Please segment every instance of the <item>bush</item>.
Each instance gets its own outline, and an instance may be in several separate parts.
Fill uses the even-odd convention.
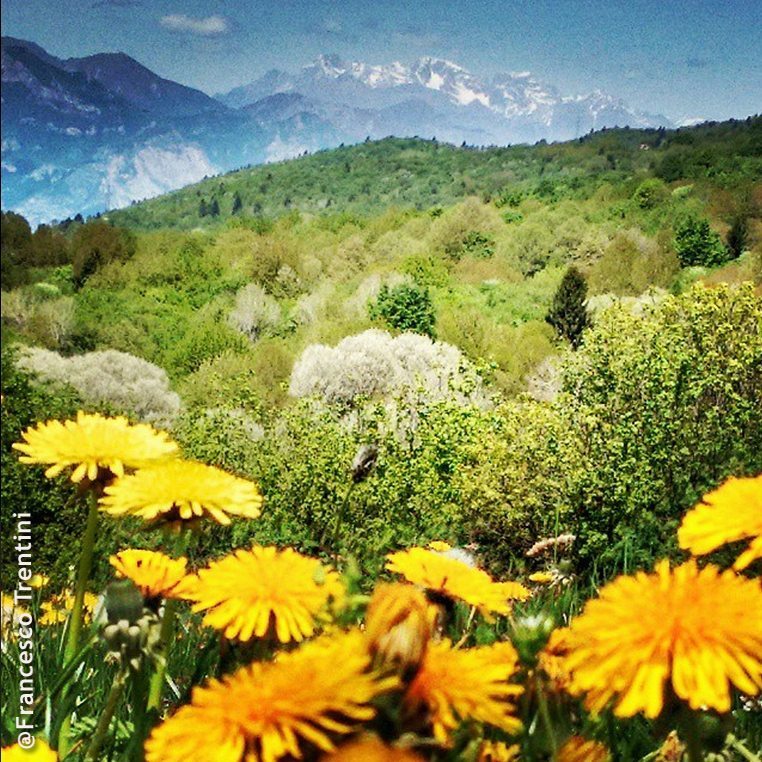
[[[723,264],[728,258],[727,251],[718,234],[711,229],[708,220],[692,216],[687,216],[677,224],[675,231],[675,249],[679,260],[682,267],[694,266],[713,267]]]
[[[126,353],[113,350],[91,352],[66,358],[56,353],[42,349],[29,347],[19,353],[18,366],[47,384],[70,385],[85,403],[96,409],[109,409],[115,412],[126,413],[143,421],[162,426],[170,426],[180,408],[180,397],[170,389],[168,377],[164,370],[142,359]]]
[[[657,178],[649,178],[640,184],[633,194],[633,199],[638,206],[642,209],[649,210],[654,208],[666,199],[669,194],[668,188],[663,181]]]
[[[605,311],[587,333],[584,345],[562,361],[563,392],[550,403],[513,404],[502,407],[494,433],[473,448],[471,465],[461,473],[465,523],[496,565],[511,567],[537,537],[569,530],[577,536],[577,559],[581,568],[611,574],[625,567],[649,567],[656,556],[675,552],[675,528],[684,511],[728,476],[762,472],[762,305],[749,284],[736,289],[696,287],[681,297],[670,297],[639,315],[617,306]]]
[[[374,397],[389,398],[405,392],[414,393],[419,386],[427,399],[460,399],[465,402],[484,400],[480,380],[457,348],[418,334],[407,333],[394,338],[384,331],[370,330],[341,340],[334,349],[320,344],[308,347],[294,365],[288,392],[295,397],[317,396],[329,404],[352,405],[361,399]]]
[[[403,283],[390,289],[387,285],[382,285],[375,303],[369,304],[369,312],[371,319],[382,319],[391,327],[403,332],[409,331],[426,335],[434,339],[435,334],[435,315],[428,289],[415,285]]]
[[[281,309],[276,299],[266,293],[264,289],[258,284],[252,283],[241,289],[236,295],[235,306],[229,317],[229,323],[237,330],[244,334],[254,342],[261,336],[268,334],[272,335],[277,329],[281,320]]]

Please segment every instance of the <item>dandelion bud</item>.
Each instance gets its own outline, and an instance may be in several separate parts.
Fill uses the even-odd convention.
[[[433,627],[435,611],[428,604],[424,593],[412,585],[380,583],[376,587],[367,610],[366,621],[366,630],[371,652],[380,664],[396,671],[405,679],[410,679],[416,672],[426,651]]]
[[[538,654],[547,642],[550,635],[554,628],[554,621],[552,617],[544,613],[518,618],[513,626],[512,640],[524,664],[534,665]]]
[[[124,620],[130,623],[136,622],[143,613],[143,597],[131,579],[122,579],[110,583],[106,590],[105,603],[108,621],[112,623]]]

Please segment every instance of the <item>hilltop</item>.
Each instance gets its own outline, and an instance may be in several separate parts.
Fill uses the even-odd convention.
[[[606,129],[566,143],[479,148],[444,144],[429,140],[392,138],[322,151],[293,160],[247,168],[209,179],[107,215],[114,223],[139,229],[212,227],[232,217],[278,217],[290,212],[373,215],[391,207],[423,209],[449,205],[472,195],[497,199],[502,193],[518,197],[535,196],[548,201],[588,199],[604,185],[625,196],[635,190],[633,184],[653,175],[669,183],[695,181],[714,187],[734,187],[737,191],[762,176],[762,118],[750,118],[675,130],[655,129]]]

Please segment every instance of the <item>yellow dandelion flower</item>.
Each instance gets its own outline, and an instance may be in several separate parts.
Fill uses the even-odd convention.
[[[47,575],[41,574],[34,574],[30,579],[28,584],[31,588],[36,589],[41,589],[49,584],[50,579]]]
[[[404,699],[409,716],[419,716],[422,712],[433,729],[434,738],[446,745],[450,733],[458,726],[460,720],[471,719],[487,723],[510,733],[516,732],[522,725],[513,714],[512,700],[522,693],[522,687],[508,682],[518,665],[518,655],[510,643],[498,643],[491,646],[460,650],[454,649],[449,639],[430,644],[419,670],[407,690]]]
[[[52,420],[27,429],[23,434],[24,443],[14,443],[13,448],[23,453],[19,460],[24,463],[50,465],[45,472],[45,477],[52,478],[72,466],[71,481],[80,482],[86,477],[92,481],[105,474],[122,476],[125,470],[142,467],[177,456],[178,449],[165,432],[157,431],[147,424],[132,424],[124,417],[107,418],[98,414],[89,414],[79,411],[76,420],[59,421]]]
[[[529,581],[539,584],[548,584],[553,582],[555,578],[553,574],[549,572],[545,572],[541,571],[530,574]]]
[[[710,565],[700,570],[693,559],[671,571],[667,560],[658,563],[654,572],[619,577],[600,591],[599,598],[588,602],[582,614],[569,627],[569,654],[565,662],[572,673],[574,691],[588,693],[587,702],[592,709],[601,710],[611,699],[615,700],[614,713],[627,717],[642,711],[648,718],[656,717],[663,708],[665,683],[669,682],[674,693],[695,709],[705,706],[724,713],[730,710],[730,683],[748,695],[756,695],[762,688],[762,587],[757,580],[750,580]]]
[[[480,746],[477,758],[477,762],[514,762],[519,759],[520,749],[518,745],[514,745],[508,746],[505,742],[487,741],[483,741]]]
[[[450,557],[431,550],[417,547],[389,554],[386,568],[401,575],[410,582],[421,586],[436,594],[452,599],[457,599],[479,608],[484,616],[489,617],[489,613],[509,614],[511,609],[510,599],[529,597],[530,591],[515,582],[495,583],[486,572],[468,565],[457,558]]]
[[[700,503],[686,514],[678,531],[678,539],[681,548],[688,550],[695,555],[705,555],[727,543],[752,538],[747,550],[739,556],[734,565],[735,569],[742,570],[757,559],[762,558],[762,474],[754,478],[730,478],[718,488],[705,495]]]
[[[595,741],[588,740],[580,736],[571,736],[564,744],[559,751],[556,758],[556,762],[606,762],[611,758],[608,749],[603,745]]]
[[[341,746],[334,752],[321,758],[321,762],[423,762],[424,758],[411,750],[384,744],[381,740],[374,736],[363,736],[359,738]]]
[[[436,609],[430,605],[420,589],[411,585],[398,583],[378,583],[374,591],[366,613],[366,634],[371,652],[381,664],[398,669],[402,674],[415,673],[426,650],[432,631],[436,615]]]
[[[37,738],[32,748],[27,749],[19,745],[18,743],[8,747],[3,747],[0,755],[2,758],[3,762],[57,762],[58,756],[56,752],[50,748],[44,740]]]
[[[109,562],[116,569],[118,576],[129,578],[140,591],[144,598],[177,598],[177,588],[187,577],[186,567],[188,560],[184,557],[173,559],[161,553],[147,550],[128,549],[110,557]]]
[[[22,619],[26,619],[29,614],[28,610],[16,602],[13,596],[3,593],[1,594],[0,614],[0,636],[3,641],[8,640],[15,639],[17,630],[20,624]]]
[[[68,590],[54,596],[49,600],[41,603],[39,625],[47,626],[64,623],[70,615],[73,608],[75,596]],[[89,592],[85,592],[82,611],[84,623],[90,623],[98,601],[97,596]]]
[[[336,636],[324,636],[288,653],[280,653],[275,662],[256,662],[221,680],[211,680],[206,686],[193,689],[192,701],[155,729],[146,744],[146,762],[186,762],[189,758],[213,762],[272,762],[286,756],[301,758],[300,739],[305,740],[324,752],[331,752],[336,748],[330,735],[352,733],[357,725],[372,719],[376,713],[370,702],[380,693],[393,689],[398,684],[395,678],[379,678],[370,671],[370,657],[362,633],[354,631]]]
[[[119,479],[105,489],[105,496],[100,499],[101,510],[113,515],[134,515],[149,521],[158,520],[170,522],[190,520],[208,514],[223,526],[230,523],[229,514],[255,519],[260,515],[263,499],[255,484],[214,467],[192,461],[174,460],[152,467],[143,469]]]
[[[436,552],[443,553],[452,550],[452,545],[444,541],[435,540],[428,543],[428,548]]]
[[[183,597],[194,602],[193,607],[194,612],[205,611],[204,624],[224,632],[227,638],[245,641],[263,637],[272,629],[280,642],[299,641],[314,634],[317,619],[324,615],[329,601],[342,598],[344,590],[339,576],[335,571],[325,568],[318,560],[304,556],[289,547],[279,551],[276,547],[254,547],[249,551],[240,549],[199,571],[197,577],[189,579],[182,591]]]

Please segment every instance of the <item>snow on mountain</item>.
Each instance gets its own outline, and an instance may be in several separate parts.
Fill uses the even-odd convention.
[[[279,71],[268,72],[262,79],[218,97],[229,106],[241,107],[272,95],[285,92],[302,94],[312,103],[350,106],[368,109],[388,109],[418,99],[429,106],[448,112],[449,107],[457,107],[467,122],[466,112],[481,108],[481,118],[488,121],[483,126],[496,142],[537,138],[565,139],[602,126],[669,126],[669,120],[635,111],[620,100],[596,91],[586,95],[562,95],[557,89],[525,71],[498,75],[487,83],[458,64],[442,58],[424,57],[409,66],[396,61],[386,66],[356,61],[348,62],[336,55],[320,55],[315,61],[293,74]],[[486,117],[485,109],[503,119],[502,126]]]

